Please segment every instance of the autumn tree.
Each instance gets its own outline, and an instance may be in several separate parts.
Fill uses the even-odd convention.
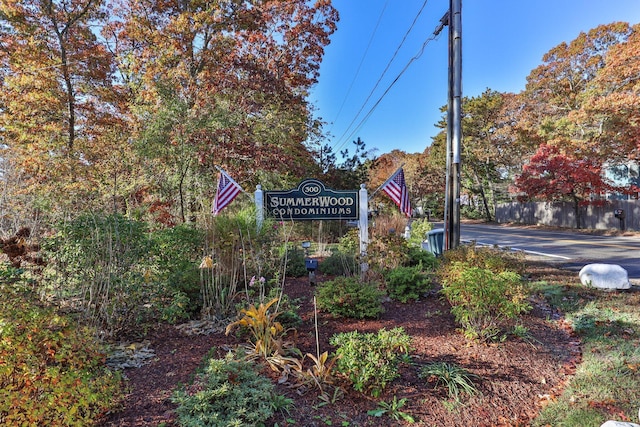
[[[118,48],[117,54],[135,104],[137,139],[147,155],[161,159],[160,164],[172,166],[166,171],[167,180],[156,182],[167,193],[163,197],[177,201],[181,212],[185,211],[184,188],[200,188],[200,198],[210,198],[215,164],[221,165],[241,183],[255,184],[255,175],[260,170],[298,176],[315,166],[313,159],[304,142],[315,127],[306,98],[310,86],[316,81],[323,50],[335,28],[337,13],[328,1],[319,1],[312,5],[303,0],[273,1],[197,1],[121,0],[115,10],[118,18],[105,30]]]
[[[14,0],[0,2],[0,80],[2,87],[0,94],[0,130],[4,144],[3,157],[11,162],[23,192],[39,195],[45,206],[81,207],[94,198],[94,159],[103,155],[108,143],[104,137],[118,122],[117,99],[112,86],[113,58],[92,30],[103,23],[107,16],[101,0]]]
[[[530,161],[523,169],[522,174],[516,178],[515,183],[516,190],[521,192],[520,200],[567,201],[573,204],[576,220],[576,227],[581,229],[581,206],[592,204],[604,203],[603,195],[608,192],[618,192],[629,193],[633,192],[635,188],[623,188],[617,187],[603,177],[601,164],[593,157],[581,157],[561,151],[557,146],[542,144]]]
[[[405,158],[405,176],[409,184],[409,188],[412,196],[412,201],[416,208],[421,208],[424,214],[430,213],[435,216],[441,216],[444,208],[445,190],[445,174],[444,147],[436,136],[431,144],[421,153],[412,154]]]
[[[539,150],[524,169],[516,184],[527,199],[568,200],[574,204],[578,227],[580,227],[579,206],[590,202],[593,196],[598,204],[600,194],[610,191],[629,194],[635,189],[615,187],[603,177],[603,164],[610,173],[618,165],[638,158],[638,120],[640,116],[637,99],[640,92],[638,68],[639,27],[619,22],[600,26],[580,35],[569,43],[563,43],[550,50],[543,58],[544,63],[530,73],[526,89],[522,95],[522,112],[516,125],[523,135],[528,135],[530,143],[541,143]]]
[[[590,92],[582,111],[583,117],[589,117],[595,120],[598,124],[599,139],[611,148],[611,160],[624,161],[628,159],[633,159],[637,161],[640,157],[640,28],[640,24],[632,26],[632,31],[626,40],[612,46],[607,52],[605,59],[605,65],[590,83]]]
[[[562,43],[550,50],[543,58],[543,64],[532,71],[528,77],[525,93],[527,121],[531,135],[538,138],[540,142],[571,148],[578,157],[598,157],[602,162],[619,157],[621,147],[613,142],[602,130],[606,121],[603,115],[585,114],[585,107],[592,104],[593,96],[597,94],[593,90],[593,84],[598,75],[606,68],[610,50],[626,42],[634,32],[628,24],[618,22],[600,26],[580,35],[569,43]]]
[[[376,193],[370,202],[372,207],[383,205],[395,206],[392,201],[389,205],[390,199],[381,191],[377,191],[401,166],[404,168],[406,182],[412,207],[415,206],[416,193],[414,191],[414,169],[408,165],[411,155],[401,150],[395,149],[388,153],[385,153],[377,157],[371,162],[369,170],[367,188],[370,195]]]
[[[516,142],[517,136],[514,126],[513,108],[509,101],[514,98],[514,94],[505,94],[488,89],[477,97],[463,99],[463,114],[462,123],[464,138],[464,143],[462,149],[462,170],[461,177],[463,190],[473,197],[478,197],[482,204],[484,214],[487,221],[492,221],[497,203],[504,198],[505,189],[504,182],[512,177],[511,172],[517,166],[521,159],[519,146]]]

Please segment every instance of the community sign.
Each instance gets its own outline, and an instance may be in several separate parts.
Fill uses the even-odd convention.
[[[302,180],[297,188],[286,191],[264,191],[267,215],[280,219],[301,220],[334,220],[338,219],[349,220],[357,220],[359,213],[359,204],[358,191],[348,191],[327,189],[321,181],[313,179]]]

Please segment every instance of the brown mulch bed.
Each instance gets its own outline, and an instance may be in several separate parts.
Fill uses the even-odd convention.
[[[502,343],[480,344],[467,342],[457,330],[447,302],[433,292],[420,300],[405,304],[391,301],[385,302],[385,311],[380,319],[364,321],[336,318],[324,313],[318,313],[320,351],[331,350],[329,339],[333,334],[348,331],[375,332],[382,328],[402,327],[412,338],[412,358],[417,365],[401,365],[400,377],[393,382],[376,401],[345,386],[343,397],[331,404],[321,406],[314,391],[301,395],[285,385],[278,385],[279,392],[295,400],[295,407],[288,414],[275,416],[270,425],[321,426],[399,426],[408,424],[385,417],[377,418],[367,415],[367,411],[375,409],[378,401],[391,402],[394,397],[407,399],[407,403],[401,410],[417,419],[414,425],[435,426],[526,426],[542,406],[560,392],[580,361],[580,344],[565,326],[561,316],[553,312],[540,301],[534,301],[534,309],[522,319],[533,340],[524,341],[512,337]],[[155,352],[155,357],[150,363],[138,368],[127,369],[128,391],[121,411],[107,415],[100,426],[176,426],[175,408],[170,398],[175,389],[191,381],[207,354],[222,356],[228,348],[240,343],[237,338],[220,333],[190,336],[169,325],[161,325],[146,336]],[[474,396],[463,396],[458,403],[448,398],[444,390],[434,388],[434,384],[418,377],[418,366],[435,361],[453,362],[479,377],[476,383],[479,393]],[[288,280],[284,291],[300,305],[299,313],[304,322],[297,329],[296,346],[304,353],[316,353],[316,348],[312,297],[315,289],[304,278]],[[572,274],[540,264],[533,268],[533,275],[554,275],[556,280],[567,280]]]

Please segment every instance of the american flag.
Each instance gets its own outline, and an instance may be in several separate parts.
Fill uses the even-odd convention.
[[[405,181],[403,169],[401,167],[381,188],[398,206],[401,212],[405,214],[407,217],[411,217],[412,213],[407,186]]]
[[[236,196],[243,190],[240,185],[235,182],[227,173],[220,169],[218,180],[217,190],[212,209],[212,214],[215,216],[224,208],[233,201]]]

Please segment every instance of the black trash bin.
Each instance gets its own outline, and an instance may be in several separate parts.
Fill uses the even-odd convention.
[[[444,242],[444,229],[434,229],[427,232],[427,240],[429,244],[429,250],[436,256],[441,256],[443,252]]]

